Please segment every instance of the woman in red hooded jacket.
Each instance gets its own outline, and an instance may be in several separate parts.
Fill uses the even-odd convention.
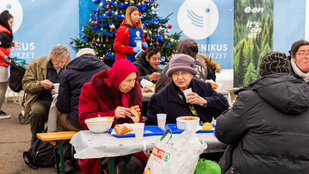
[[[126,11],[125,19],[124,20],[119,27],[116,32],[115,37],[113,48],[116,54],[116,61],[123,59],[126,59],[132,62],[136,61],[135,60],[135,56],[142,48],[145,49],[149,46],[148,45],[145,41],[144,36],[144,34],[138,8],[134,6],[129,6]]]
[[[79,123],[87,130],[89,130],[84,120],[91,118],[101,116],[115,116],[114,122],[112,126],[113,128],[116,124],[129,123],[133,123],[131,119],[126,115],[131,115],[129,108],[134,107],[140,114],[141,110],[141,101],[142,97],[141,88],[137,82],[137,78],[139,77],[139,71],[129,60],[119,60],[114,63],[111,69],[107,69],[93,76],[92,81],[83,85],[79,101]],[[146,157],[144,152],[138,152],[133,155],[123,172],[123,174],[129,173],[142,174],[146,163]],[[84,174],[96,174],[100,173],[100,159],[79,159],[79,165]],[[116,165],[120,168],[123,164],[123,160]],[[140,116],[140,122],[143,122],[142,118]],[[149,155],[147,151],[147,156]]]
[[[12,28],[14,19],[12,15],[6,10],[4,10],[0,15],[0,119],[10,118],[10,115],[1,110],[2,105],[4,100],[6,91],[8,86],[8,68],[9,64],[5,63],[2,59],[5,58],[8,62],[8,59],[7,59],[10,54],[10,48],[16,46],[14,45],[18,43],[12,42],[13,38]]]

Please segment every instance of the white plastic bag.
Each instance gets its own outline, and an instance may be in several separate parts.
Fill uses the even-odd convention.
[[[168,143],[172,136],[172,134],[167,135],[170,130],[167,130],[160,140],[155,145],[151,155],[144,170],[144,174],[180,174],[178,173],[185,174],[193,174],[197,164],[200,154],[207,148],[207,144],[199,139],[196,134],[190,131],[186,130],[176,138],[173,144]]]

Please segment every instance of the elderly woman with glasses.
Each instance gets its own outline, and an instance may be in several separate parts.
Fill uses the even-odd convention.
[[[290,53],[291,62],[292,70],[292,74],[298,78],[302,78],[308,85],[309,83],[309,42],[304,40],[300,40],[295,42],[294,42],[291,48]]]
[[[161,55],[161,50],[159,46],[151,46],[145,51],[147,52],[141,51],[137,56],[136,54],[136,59],[133,63],[139,71],[140,75],[138,79],[139,84],[143,78],[150,81],[154,83],[158,80],[159,76],[160,76],[161,70],[158,66],[160,65]]]
[[[219,116],[224,110],[228,109],[228,103],[226,99],[223,95],[218,93],[212,88],[210,83],[205,82],[192,77],[198,73],[195,67],[195,60],[190,56],[183,54],[178,54],[171,59],[170,64],[169,70],[166,72],[168,76],[172,78],[172,81],[160,91],[152,96],[150,101],[148,105],[147,118],[147,124],[157,125],[157,113],[166,113],[167,115],[166,123],[176,123],[176,118],[180,116],[198,116],[202,122],[211,122],[213,117]],[[191,88],[192,92],[190,92],[185,96],[183,91],[190,88]]]

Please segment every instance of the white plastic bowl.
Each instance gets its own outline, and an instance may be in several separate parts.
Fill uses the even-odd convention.
[[[94,133],[101,133],[108,132],[112,125],[113,121],[108,122],[100,123],[90,122],[86,123],[89,130]]]
[[[176,118],[177,128],[183,130],[187,129],[187,122],[196,122],[196,126],[198,126],[200,121],[200,118],[199,117],[189,116],[180,116],[182,117],[178,117]],[[193,117],[196,119],[192,120],[182,120],[186,117]]]
[[[94,117],[96,118],[92,118],[85,120],[85,124],[86,123],[89,130],[94,133],[99,133],[108,132],[111,127],[114,120],[114,117]]]

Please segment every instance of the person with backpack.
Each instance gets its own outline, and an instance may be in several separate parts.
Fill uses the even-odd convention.
[[[8,57],[10,55],[10,51],[11,47],[19,46],[17,42],[12,42],[13,38],[13,34],[12,30],[14,19],[12,15],[10,14],[8,10],[4,10],[0,15],[0,119],[3,119],[10,118],[10,114],[8,114],[1,110],[2,105],[4,101],[5,96],[8,85],[8,68],[9,64],[4,62],[2,59],[4,59],[9,62]]]

